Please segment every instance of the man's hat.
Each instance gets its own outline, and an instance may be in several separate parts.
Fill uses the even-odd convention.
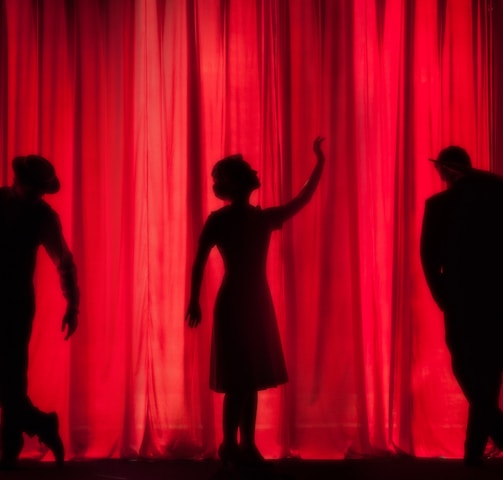
[[[471,159],[466,150],[461,147],[457,146],[450,146],[441,150],[438,155],[436,159],[431,158],[427,159],[439,166],[444,166],[448,168],[463,172],[465,172],[472,169]]]
[[[12,162],[12,167],[14,171],[16,179],[22,184],[35,188],[45,193],[55,193],[59,191],[60,187],[60,182],[56,175],[54,167],[47,159],[37,155],[30,155],[15,157]]]

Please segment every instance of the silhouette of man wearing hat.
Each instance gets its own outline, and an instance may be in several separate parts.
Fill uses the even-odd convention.
[[[444,314],[446,343],[451,354],[453,372],[469,404],[464,459],[467,465],[476,466],[481,464],[487,441],[490,436],[498,449],[503,449],[503,414],[499,409],[498,403],[503,365],[503,179],[497,175],[472,168],[470,158],[465,150],[456,146],[450,146],[441,151],[434,163],[441,177],[447,183],[447,189],[427,199],[425,207],[421,237],[421,258],[425,277],[434,299]]]
[[[56,412],[46,413],[36,408],[27,396],[28,347],[35,310],[33,278],[38,246],[43,245],[56,266],[59,274],[62,290],[68,304],[62,325],[62,331],[66,330],[66,340],[72,335],[77,327],[79,296],[76,278],[76,270],[72,256],[63,236],[58,214],[41,198],[45,194],[58,192],[60,185],[53,166],[47,159],[30,154],[24,157],[17,157],[13,159],[14,185],[0,188],[0,406],[2,411],[1,424],[1,438],[2,454],[0,466],[4,468],[14,467],[23,445],[23,431],[31,436],[36,435],[53,453],[56,461],[60,466],[64,460],[64,448],[59,434],[58,419]]]

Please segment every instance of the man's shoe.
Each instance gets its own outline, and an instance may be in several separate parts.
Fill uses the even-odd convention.
[[[3,445],[2,452],[2,456],[0,460],[0,471],[4,471],[13,470],[17,468],[18,464],[17,460],[22,450],[24,442],[22,434],[19,430],[16,435],[7,435],[4,430],[2,441]]]
[[[11,471],[16,469],[17,465],[17,459],[5,459],[5,458],[0,460],[0,471]]]
[[[50,449],[54,456],[57,466],[61,467],[64,463],[64,448],[63,443],[59,434],[59,423],[57,414],[54,412],[44,414],[43,421],[40,430],[38,434],[40,441],[46,445]]]
[[[471,468],[479,468],[483,466],[483,459],[480,457],[465,456],[463,460],[465,466]]]

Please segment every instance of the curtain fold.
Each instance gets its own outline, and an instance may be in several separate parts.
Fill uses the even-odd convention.
[[[326,167],[319,187],[310,204],[273,236],[269,253],[268,272],[290,378],[287,386],[260,392],[256,442],[267,457],[336,458],[401,451],[420,456],[462,456],[467,404],[451,373],[441,316],[429,294],[419,262],[419,238],[425,198],[443,188],[428,158],[450,143],[465,146],[477,167],[503,172],[499,129],[501,121],[501,0],[239,0],[0,0],[0,175],[4,185],[12,181],[10,162],[15,155],[39,153],[54,162],[62,184],[61,193],[46,199],[57,209],[77,263],[82,296],[79,331],[66,343],[59,331],[64,306],[54,268],[43,251],[36,271],[37,313],[30,350],[30,396],[40,408],[58,411],[64,441],[70,458],[133,457],[201,458],[214,455],[221,440],[221,397],[208,389],[212,305],[224,270],[216,250],[209,257],[202,293],[203,321],[197,331],[189,330],[184,323],[192,261],[205,217],[222,205],[211,191],[211,167],[222,156],[239,152],[257,169],[263,186],[251,198],[263,208],[285,202],[299,191],[315,164],[311,143],[318,134],[325,136]],[[30,439],[23,454],[43,458],[46,452]]]

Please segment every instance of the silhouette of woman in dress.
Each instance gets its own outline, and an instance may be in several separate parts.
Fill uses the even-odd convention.
[[[325,159],[321,149],[322,137],[314,139],[313,149],[317,159],[316,165],[309,179],[296,197],[285,205],[263,209],[249,204],[250,193],[261,185],[256,173],[239,153],[216,162],[212,172],[214,195],[230,204],[210,214],[203,228],[192,272],[191,295],[186,318],[190,327],[197,327],[201,320],[199,297],[204,268],[212,246],[217,246],[224,262],[224,277],[215,302],[210,365],[210,386],[213,391],[225,393],[223,408],[223,441],[218,450],[219,456],[224,463],[259,462],[264,460],[255,444],[255,427],[258,391],[285,383],[288,379],[272,300],[268,285],[266,273],[267,252],[271,233],[308,203],[319,183]],[[240,432],[240,442],[238,447],[237,437],[238,427]]]

